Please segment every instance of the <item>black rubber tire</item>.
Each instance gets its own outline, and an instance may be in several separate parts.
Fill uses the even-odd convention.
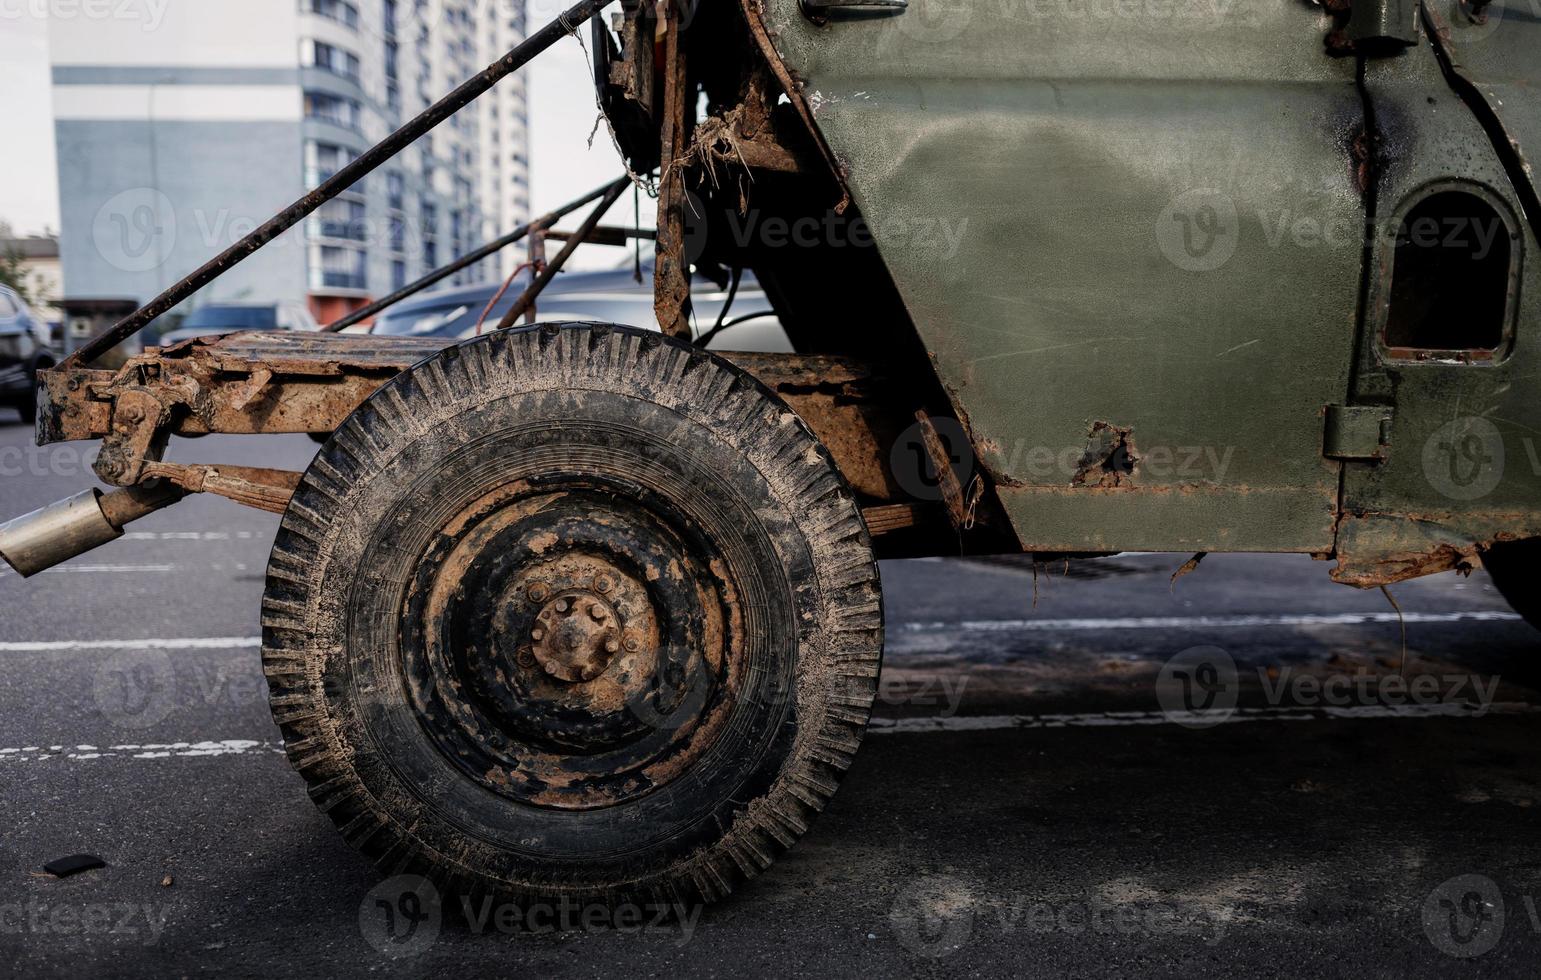
[[[880,583],[869,537],[850,489],[807,426],[756,379],[711,354],[645,331],[580,323],[493,333],[433,356],[383,387],[352,415],[317,455],[287,510],[272,550],[262,611],[264,668],[289,759],[308,784],[310,795],[350,842],[388,874],[421,874],[443,894],[519,900],[710,902],[726,895],[798,839],[831,797],[860,743],[877,690],[883,636]],[[456,718],[471,710],[465,686],[425,683],[420,648],[455,630],[422,612],[424,567],[458,568],[455,601],[474,585],[466,566],[435,558],[455,542],[496,540],[459,514],[512,510],[499,495],[532,492],[547,480],[580,501],[591,481],[621,507],[683,515],[721,563],[712,565],[743,618],[722,628],[726,653],[717,665],[691,658],[690,675],[706,677],[692,753],[678,774],[640,788],[627,781],[624,800],[580,809],[543,805],[494,791],[525,778],[519,761],[490,790],[444,748],[449,726],[427,709],[443,698]],[[529,554],[484,544],[465,561],[515,565]],[[518,760],[548,751],[502,731],[492,740]],[[501,650],[502,634],[465,641]]]
[[[1522,616],[1534,627],[1541,630],[1541,593],[1535,588],[1537,562],[1541,560],[1541,539],[1523,540],[1496,544],[1483,555],[1483,564],[1497,588],[1514,610]]]

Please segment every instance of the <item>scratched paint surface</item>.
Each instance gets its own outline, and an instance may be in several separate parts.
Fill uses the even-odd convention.
[[[1317,9],[1289,0],[1251,4],[1065,9],[1055,5],[950,4],[913,0],[904,16],[809,25],[793,0],[771,0],[767,13],[783,57],[805,79],[820,128],[850,172],[851,184],[944,381],[971,425],[1020,536],[1029,548],[1329,550],[1339,467],[1322,459],[1322,408],[1345,398],[1353,346],[1365,210],[1348,151],[1364,113],[1351,62],[1323,55],[1327,23]],[[1099,420],[1132,430],[1133,471],[1126,480],[1075,483],[1076,465]]]

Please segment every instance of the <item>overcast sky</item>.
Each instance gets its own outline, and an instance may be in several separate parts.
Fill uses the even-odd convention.
[[[26,234],[59,227],[58,192],[51,113],[46,22],[21,12],[32,6],[17,4],[0,17],[0,90],[5,100],[0,115],[0,220],[10,222],[18,233]],[[591,151],[586,144],[597,115],[590,76],[583,49],[570,38],[535,60],[528,68],[531,126],[532,207],[540,214],[621,174],[621,166],[606,133],[601,130]],[[594,248],[592,258],[606,264],[615,262],[615,250]],[[531,2],[531,17],[547,13],[550,2]],[[611,217],[621,219],[621,205]],[[531,30],[544,25],[531,22]]]

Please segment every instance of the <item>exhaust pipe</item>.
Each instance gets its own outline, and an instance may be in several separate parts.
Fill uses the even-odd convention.
[[[153,488],[131,487],[104,494],[94,488],[0,525],[0,557],[22,577],[29,577],[121,537],[123,526],[181,500],[187,491],[168,483]]]

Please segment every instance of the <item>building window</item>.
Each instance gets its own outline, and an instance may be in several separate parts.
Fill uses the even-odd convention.
[[[401,173],[393,171],[386,174],[387,203],[390,208],[398,210],[403,210],[405,206],[404,200],[405,194],[405,180]]]
[[[359,57],[354,53],[333,45],[317,41],[307,42],[310,56],[310,65],[318,69],[334,74],[358,84],[361,80],[361,65]]]
[[[390,251],[397,254],[405,253],[406,233],[406,223],[401,217],[391,217],[389,224],[389,243]]]
[[[362,290],[367,288],[366,266],[368,253],[361,249],[342,246],[321,245],[317,247],[312,253],[311,283],[312,289],[353,289]]]
[[[324,203],[310,218],[313,236],[362,242],[367,240],[368,234],[366,205],[362,201],[339,198]]]
[[[356,158],[356,154],[350,149],[334,144],[317,141],[312,141],[307,144],[306,181],[313,188],[323,183]]]
[[[391,288],[393,292],[402,289],[406,284],[406,263],[400,260],[396,260],[391,263]]]
[[[359,130],[362,119],[362,106],[358,100],[321,92],[307,91],[305,95],[305,117],[331,123],[348,129]]]
[[[357,7],[345,0],[305,0],[305,5],[302,9],[338,22],[355,29],[359,27],[359,12]]]

